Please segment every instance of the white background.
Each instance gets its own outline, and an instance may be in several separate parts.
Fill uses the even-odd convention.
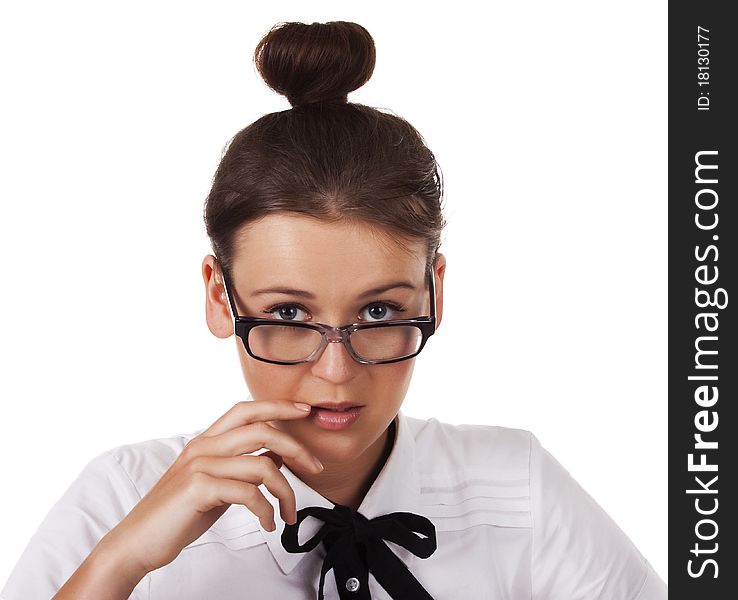
[[[206,328],[200,262],[210,250],[202,219],[202,206],[224,145],[237,131],[266,113],[289,108],[287,101],[265,87],[249,60],[257,41],[276,21],[356,20],[370,31],[377,46],[377,65],[371,80],[348,99],[392,110],[416,126],[438,159],[445,177],[447,226],[441,251],[448,257],[443,324],[420,356],[403,410],[411,416],[530,429],[624,530],[665,580],[667,576],[667,174],[666,2],[512,2],[380,3],[321,2],[319,6],[283,1],[267,3],[227,2],[29,2],[5,5],[0,21],[0,59],[2,63],[0,248],[2,252],[0,419],[0,458],[3,477],[0,559],[0,581],[4,581],[45,514],[92,457],[113,446],[205,428],[247,394],[238,364],[234,338],[219,341]]]

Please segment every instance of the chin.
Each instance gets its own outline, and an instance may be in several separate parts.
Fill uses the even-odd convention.
[[[350,427],[342,430],[325,430],[311,423],[300,423],[300,426],[289,431],[295,438],[316,454],[321,461],[338,462],[350,462],[359,456],[371,446],[382,435],[382,431],[379,427],[374,431],[367,427],[361,427],[358,422]]]

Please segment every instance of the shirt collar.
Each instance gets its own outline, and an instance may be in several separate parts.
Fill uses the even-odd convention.
[[[415,456],[415,440],[406,418],[402,411],[398,411],[395,421],[397,429],[393,447],[387,460],[357,510],[369,520],[391,512],[400,511],[418,513],[420,504],[419,481]],[[272,554],[284,573],[289,574],[308,553],[288,553],[281,544],[281,535],[285,525],[280,515],[278,502],[270,493],[269,498],[274,507],[276,529],[272,532],[266,531],[259,522],[259,528]],[[319,506],[332,509],[334,504],[314,490],[297,477],[290,469],[283,465],[280,469],[295,493],[297,510],[309,506]],[[313,536],[320,528],[322,521],[309,517],[301,523],[299,539],[304,540]]]

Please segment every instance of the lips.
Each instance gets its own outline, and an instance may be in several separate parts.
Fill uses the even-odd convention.
[[[330,430],[340,430],[348,428],[359,419],[363,407],[360,405],[352,405],[348,403],[337,403],[335,404],[329,404],[313,405],[311,411],[310,418],[315,425],[323,429]]]

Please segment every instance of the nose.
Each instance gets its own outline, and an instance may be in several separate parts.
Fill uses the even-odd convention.
[[[345,382],[353,378],[356,368],[361,366],[358,362],[353,359],[347,348],[342,342],[342,336],[335,331],[335,335],[327,335],[327,343],[321,354],[312,364],[312,371],[314,375],[336,384]]]

